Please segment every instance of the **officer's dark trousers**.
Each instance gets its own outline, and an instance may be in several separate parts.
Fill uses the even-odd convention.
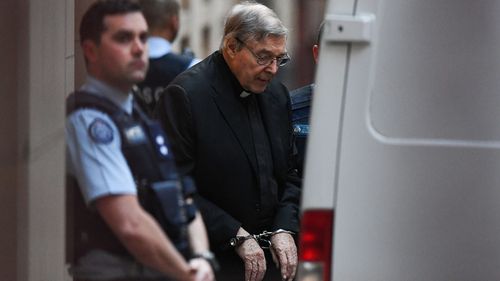
[[[216,255],[220,264],[220,270],[216,274],[216,281],[245,281],[245,273],[243,260],[233,251],[235,250],[230,250],[231,252]],[[276,266],[272,260],[272,257],[269,250],[265,250],[267,265],[266,264],[267,269],[265,274],[264,281],[282,281],[280,271],[276,267]]]

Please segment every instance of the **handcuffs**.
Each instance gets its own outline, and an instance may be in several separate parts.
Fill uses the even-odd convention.
[[[270,248],[272,244],[270,239],[273,236],[280,233],[287,233],[292,235],[296,234],[294,232],[285,230],[283,229],[279,229],[273,232],[265,231],[264,231],[260,234],[252,234],[244,236],[238,236],[231,238],[229,243],[232,247],[237,248],[247,240],[252,239],[256,240],[256,241],[262,249],[268,249]]]

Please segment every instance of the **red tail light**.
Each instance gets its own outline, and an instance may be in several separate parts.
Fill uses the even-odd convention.
[[[304,212],[301,222],[301,226],[299,244],[299,280],[308,280],[329,281],[331,277],[332,240],[334,211],[330,210],[308,210]]]

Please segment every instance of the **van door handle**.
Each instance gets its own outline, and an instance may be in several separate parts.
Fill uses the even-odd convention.
[[[334,43],[369,43],[372,38],[372,31],[376,15],[372,14],[345,15],[339,14],[328,14],[325,18],[325,28],[323,36],[325,38],[325,42]]]

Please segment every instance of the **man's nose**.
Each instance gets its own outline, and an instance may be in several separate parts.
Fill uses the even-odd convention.
[[[274,75],[275,74],[277,73],[278,69],[279,68],[277,59],[275,59],[277,58],[273,59],[271,63],[266,67],[266,70]]]
[[[146,48],[146,43],[141,40],[140,38],[136,38],[133,42],[132,48],[132,52],[137,55],[142,55],[144,52]]]

